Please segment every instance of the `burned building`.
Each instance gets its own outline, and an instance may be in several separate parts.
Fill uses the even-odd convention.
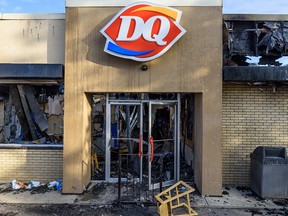
[[[287,104],[287,37],[287,23],[288,19],[287,15],[234,15],[224,15],[223,47],[223,117],[222,121],[223,129],[223,184],[249,185],[250,177],[250,153],[258,146],[287,147],[287,120],[286,116]]]
[[[223,185],[249,185],[250,153],[258,145],[287,146],[287,96],[286,78],[287,68],[278,61],[286,54],[288,17],[269,15],[222,15],[222,1],[181,1],[177,3],[161,1],[150,4],[126,1],[93,2],[66,0],[66,15],[45,15],[39,16],[3,15],[0,24],[5,31],[0,40],[2,52],[0,62],[2,135],[1,140],[1,180],[22,179],[52,180],[56,178],[63,178],[63,193],[81,193],[91,181],[116,182],[120,179],[132,179],[138,183],[144,182],[147,190],[170,185],[179,180],[191,181],[203,195],[221,195]],[[167,36],[170,32],[161,27],[162,23],[173,27],[177,35],[169,36],[168,45],[164,39],[156,36],[160,33]],[[143,52],[139,49],[142,38],[160,50]],[[129,18],[129,13],[136,13],[140,18],[143,10],[150,19],[142,21],[138,18]],[[137,26],[159,28],[149,33],[141,32]],[[127,28],[130,24],[138,29],[139,36]],[[123,30],[119,30],[122,20],[130,21]],[[256,65],[248,62],[249,58],[260,58]],[[123,46],[127,41],[140,44]],[[10,167],[10,155],[16,155]],[[117,39],[116,28],[121,32]],[[124,14],[127,18],[119,18]]]
[[[22,181],[29,181],[33,179],[42,179],[42,181],[49,181],[55,178],[62,178],[63,148],[63,140],[64,96],[63,92],[64,80],[64,56],[65,16],[60,14],[39,15],[29,14],[2,14],[0,20],[1,32],[1,50],[0,61],[1,129],[0,142],[1,180],[22,179]]]

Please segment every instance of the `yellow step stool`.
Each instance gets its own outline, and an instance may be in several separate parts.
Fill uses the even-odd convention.
[[[179,209],[184,207],[186,213],[182,214],[177,214],[177,216],[198,216],[197,212],[192,209],[190,205],[190,198],[189,196],[191,192],[195,191],[196,190],[186,183],[182,181],[177,182],[177,183],[165,190],[161,193],[155,196],[155,197],[157,201],[157,211],[160,216],[176,216],[173,212],[173,210]]]

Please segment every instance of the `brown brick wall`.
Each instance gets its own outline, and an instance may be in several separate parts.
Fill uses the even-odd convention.
[[[224,84],[223,87],[223,168],[223,185],[249,185],[250,177],[250,153],[258,146],[275,146],[288,147],[288,87],[278,87],[277,92],[273,93],[272,86],[260,87],[251,86],[243,84]]]
[[[34,149],[24,148],[20,149],[10,148],[0,148],[0,180],[9,181],[15,179],[19,181],[26,181],[35,180],[37,181],[48,182],[53,180],[62,179],[63,159],[63,149]]]

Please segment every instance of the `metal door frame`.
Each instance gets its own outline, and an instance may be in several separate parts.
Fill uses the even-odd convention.
[[[177,100],[130,100],[132,99],[127,100],[109,99],[109,93],[106,94],[106,110],[105,117],[106,115],[105,131],[106,129],[105,146],[106,151],[105,154],[105,182],[116,182],[119,180],[116,178],[111,178],[111,148],[110,144],[111,134],[111,105],[136,105],[140,106],[140,132],[139,136],[143,138],[143,104],[146,103],[149,105],[149,137],[151,137],[151,113],[152,105],[157,104],[161,104],[166,105],[173,104],[174,106],[175,123],[174,124],[174,180],[169,181],[163,183],[163,186],[167,186],[172,184],[180,180],[180,113],[181,109],[180,98],[180,93],[177,93]],[[148,177],[149,181],[149,190],[159,188],[159,183],[152,185],[151,180],[151,163],[149,160],[148,165],[148,169],[149,175]],[[143,174],[143,156],[141,156],[140,161],[140,182],[142,182]],[[152,146],[148,145],[148,161],[151,154],[151,147]]]
[[[168,186],[173,184],[179,181],[180,172],[179,168],[180,168],[179,152],[180,148],[179,131],[181,130],[178,130],[180,126],[179,121],[179,117],[178,112],[179,114],[178,100],[176,101],[149,101],[149,134],[149,138],[152,137],[152,106],[155,105],[165,105],[169,106],[174,107],[174,116],[175,118],[174,123],[173,138],[174,148],[173,146],[174,152],[173,151],[174,157],[174,178],[168,181],[162,182],[162,186]],[[152,161],[151,161],[148,156],[148,172],[149,172],[148,176],[148,180],[149,190],[160,188],[160,182],[158,183],[153,184],[152,181]],[[149,157],[151,154],[151,146],[149,142],[148,151]]]
[[[140,106],[140,130],[139,139],[142,135],[143,138],[143,103],[136,101],[126,100],[128,101],[116,100],[109,100],[109,94],[107,94],[106,97],[106,122],[105,126],[106,130],[105,147],[106,148],[105,157],[105,181],[108,182],[117,182],[119,178],[111,178],[111,141],[110,143],[111,135],[111,106],[114,105],[131,105]],[[142,167],[143,163],[143,159],[144,158],[140,157],[140,181],[142,181],[143,173],[143,169]],[[140,138],[138,142],[142,145],[140,141]]]

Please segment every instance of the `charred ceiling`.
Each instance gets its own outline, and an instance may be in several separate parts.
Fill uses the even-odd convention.
[[[281,64],[277,60],[283,56],[288,56],[288,16],[273,16],[274,20],[270,17],[261,15],[257,16],[247,15],[226,15],[224,18],[224,29],[223,33],[224,51],[224,66],[248,66],[247,60],[249,59],[249,56],[259,56],[260,58],[258,65],[269,65],[280,66]]]
[[[288,16],[282,15],[224,15],[223,36],[223,54],[224,64],[223,77],[224,81],[229,82],[233,81],[240,82],[287,82],[287,66],[279,61],[283,57],[288,56]]]
[[[64,113],[63,109],[64,105],[64,83],[63,78],[64,70],[64,66],[60,64],[0,64],[0,143],[11,144],[29,144],[33,143],[42,144],[63,144],[63,119]]]

